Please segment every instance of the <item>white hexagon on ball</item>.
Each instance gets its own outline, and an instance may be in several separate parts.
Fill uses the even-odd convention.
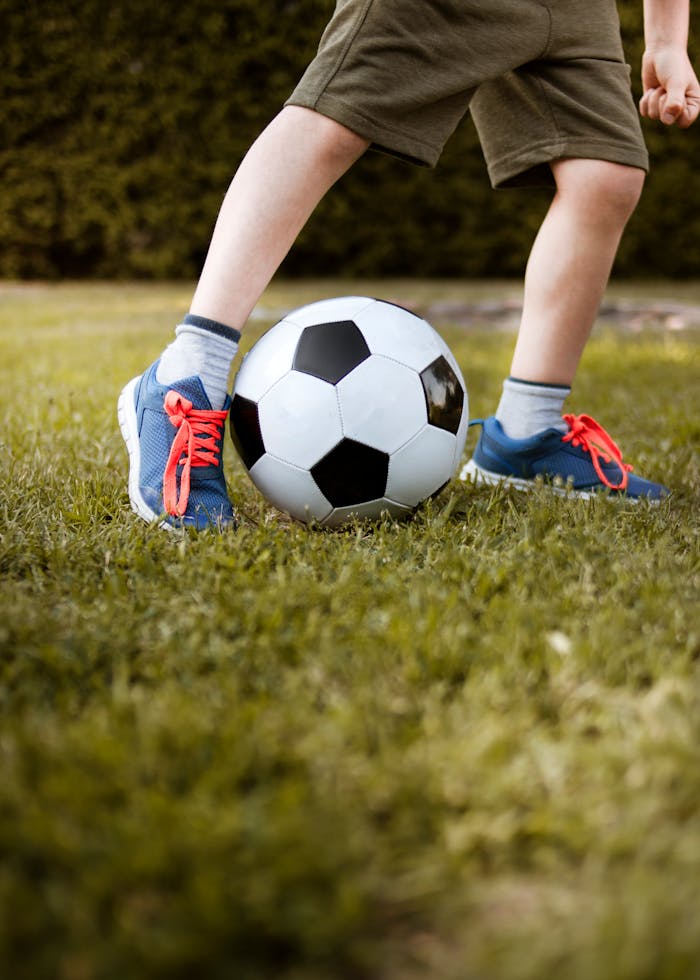
[[[322,493],[308,470],[299,468],[265,453],[254,465],[250,471],[251,478],[259,490],[271,503],[297,520],[304,522],[315,520],[321,521],[331,513],[332,506]]]
[[[261,398],[258,405],[259,420],[266,451],[270,454],[297,467],[310,468],[342,439],[343,434],[335,387],[327,382],[297,371],[290,371]]]
[[[385,514],[390,517],[397,518],[408,517],[412,509],[385,498],[359,504],[334,508],[330,514],[320,521],[325,527],[339,527],[353,519],[360,520],[369,517],[375,519]]]
[[[262,336],[244,358],[236,378],[236,394],[255,402],[259,401],[268,390],[290,371],[298,342],[303,328],[289,322],[285,319],[278,323]]]
[[[386,492],[386,497],[413,508],[433,494],[452,478],[456,467],[455,460],[455,436],[446,430],[427,425],[412,439],[390,456]]]
[[[337,297],[318,301],[290,312],[284,317],[287,321],[303,328],[307,326],[355,319],[367,307],[376,302],[372,298],[360,296],[349,296],[347,297]]]
[[[393,452],[410,439],[427,421],[427,411],[423,389],[419,375],[412,369],[385,357],[372,354],[336,385],[344,436],[389,453]]]
[[[363,333],[371,352],[389,357],[415,369],[418,373],[435,360],[442,351],[437,333],[426,321],[403,308],[386,302],[377,300],[363,309],[356,317],[355,321]]]

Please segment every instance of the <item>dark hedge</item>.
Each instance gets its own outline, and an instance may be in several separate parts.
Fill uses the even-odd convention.
[[[232,173],[254,137],[279,108],[309,60],[333,5],[329,0],[191,0],[186,4],[68,0],[41,2],[0,0],[5,65],[0,76],[0,163],[2,174],[0,205],[0,277],[194,277],[198,273],[220,202]],[[548,192],[491,191],[473,127],[467,118],[451,141],[436,172],[417,168],[377,154],[368,154],[321,205],[283,267],[287,275],[427,275],[508,276],[522,273],[532,238],[548,202]],[[700,146],[700,125],[683,134],[644,123],[654,164],[641,204],[628,229],[616,266],[620,275],[698,276],[700,268],[700,184],[695,175]],[[637,98],[641,47],[641,0],[619,4]]]

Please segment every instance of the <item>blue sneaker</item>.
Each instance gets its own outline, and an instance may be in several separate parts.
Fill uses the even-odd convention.
[[[473,422],[484,426],[472,458],[459,473],[462,480],[493,485],[503,483],[525,490],[531,489],[539,478],[550,484],[555,492],[587,498],[603,493],[633,501],[645,498],[656,504],[671,493],[666,487],[632,474],[632,467],[623,461],[621,452],[607,432],[589,416],[564,415],[564,420],[570,428],[564,435],[556,429],[548,429],[534,436],[520,440],[508,438],[495,417]]]
[[[194,376],[165,387],[156,380],[157,361],[141,376],[130,381],[121,392],[118,404],[118,419],[130,457],[129,493],[132,509],[147,522],[158,521],[160,527],[167,529],[190,527],[200,530],[211,527],[222,528],[236,523],[227,493],[222,464],[224,426],[230,404],[229,397],[222,411],[213,411],[200,379]]]

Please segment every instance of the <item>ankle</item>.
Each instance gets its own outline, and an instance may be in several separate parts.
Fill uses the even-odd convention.
[[[237,351],[240,335],[237,331],[218,322],[190,314],[177,326],[175,339],[162,353],[157,369],[156,378],[160,384],[169,385],[188,377],[198,376],[201,380],[213,410],[223,409],[228,389],[228,377],[233,359]]]
[[[564,401],[571,391],[569,386],[527,381],[510,377],[503,382],[503,393],[495,415],[507,437],[514,439],[524,439],[550,428],[556,428],[564,434],[567,430],[567,426],[562,417]]]

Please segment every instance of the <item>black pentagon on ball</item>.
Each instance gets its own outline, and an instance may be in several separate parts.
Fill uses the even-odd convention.
[[[350,439],[344,439],[310,469],[315,481],[326,498],[335,508],[356,505],[383,497],[386,487],[389,463],[389,455],[381,451]]]
[[[230,412],[230,432],[232,440],[245,466],[249,470],[266,452],[260,427],[257,403],[235,393],[232,402]]]
[[[304,329],[297,344],[292,366],[294,370],[311,375],[334,385],[370,356],[370,351],[363,335],[355,323],[348,320],[311,325]]]
[[[462,416],[464,401],[464,391],[457,375],[445,357],[441,355],[419,374],[425,394],[429,423],[454,434],[458,431]]]

